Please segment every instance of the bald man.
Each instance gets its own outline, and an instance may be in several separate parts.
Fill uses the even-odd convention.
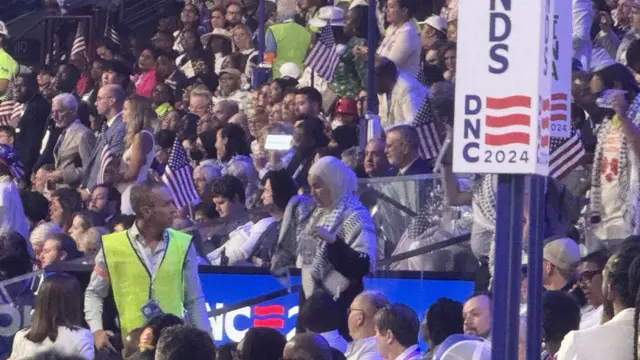
[[[332,360],[332,350],[328,343],[323,337],[318,334],[312,333],[301,333],[294,336],[291,340],[287,342],[283,351],[283,360],[305,359],[306,360]]]
[[[377,312],[389,304],[387,297],[383,293],[376,291],[364,291],[354,299],[348,311],[348,323],[349,333],[353,340],[349,345],[345,354],[346,360],[381,360],[382,358],[376,346],[375,337],[375,326],[374,317]]]
[[[124,140],[126,133],[126,129],[122,117],[123,104],[127,95],[125,91],[118,85],[105,85],[99,89],[95,104],[98,114],[104,117],[105,121],[99,135],[97,144],[92,153],[84,173],[82,187],[86,190],[86,194],[91,194],[97,185],[97,180],[101,166],[100,161],[101,154],[106,146],[115,157],[121,157],[124,151]]]

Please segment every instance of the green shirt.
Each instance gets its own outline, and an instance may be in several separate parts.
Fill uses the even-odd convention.
[[[366,89],[367,83],[367,61],[361,61],[355,58],[352,51],[357,46],[366,46],[366,40],[363,38],[357,38],[355,37],[350,39],[346,46],[345,50],[340,57],[340,61],[337,66],[334,74],[333,81],[329,84],[329,88],[335,93],[337,97],[357,97],[358,93],[361,89]]]

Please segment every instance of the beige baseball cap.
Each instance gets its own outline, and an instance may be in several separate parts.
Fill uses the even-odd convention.
[[[571,271],[574,267],[581,259],[579,245],[572,239],[565,237],[561,237],[550,241],[543,247],[543,259],[549,262],[561,270]]]

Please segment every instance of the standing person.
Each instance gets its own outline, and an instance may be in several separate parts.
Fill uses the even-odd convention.
[[[355,57],[352,50],[358,47],[366,45],[368,36],[368,6],[358,5],[348,10],[344,23],[344,33],[349,39],[344,51],[340,56],[340,61],[334,73],[334,80],[327,85],[335,94],[337,98],[348,97],[356,97],[359,91],[367,88],[367,62]],[[379,32],[376,26],[375,33]]]
[[[138,66],[139,72],[134,81],[136,89],[136,94],[143,96],[146,98],[151,98],[153,89],[157,83],[156,76],[156,71],[157,51],[152,48],[147,48],[140,53],[138,60]]]
[[[380,112],[379,110],[381,124],[386,128],[396,125],[412,121],[418,112],[423,102],[429,93],[428,89],[423,85],[412,75],[403,71],[394,64],[390,59],[382,58],[376,61],[375,73],[376,79],[375,83],[380,106]]]
[[[640,249],[634,237],[620,245],[618,252],[609,259],[603,273],[603,321],[602,325],[582,330],[571,331],[564,338],[557,354],[557,360],[592,359],[637,359],[638,313],[635,307],[640,283]]]
[[[349,334],[353,340],[349,345],[345,353],[346,360],[381,360],[382,358],[376,346],[375,337],[376,336],[374,319],[377,312],[389,305],[389,301],[383,293],[375,291],[364,291],[355,298],[348,310],[348,320]]]
[[[328,156],[320,159],[311,166],[308,178],[313,198],[297,197],[290,201],[284,216],[278,244],[271,268],[274,274],[282,275],[287,267],[294,266],[301,268],[303,290],[300,294],[302,304],[316,290],[324,290],[330,292],[336,299],[338,306],[343,309],[341,313],[340,330],[341,334],[348,335],[346,310],[355,298],[363,289],[363,277],[375,268],[376,250],[375,228],[369,212],[360,202],[354,194],[357,188],[357,178],[354,172],[345,164],[336,158]]]
[[[416,360],[420,358],[420,350],[418,346],[419,321],[416,312],[408,306],[400,303],[396,303],[382,309],[376,314],[375,318],[376,342],[378,349],[384,360]]]
[[[82,292],[79,282],[72,276],[64,274],[53,274],[46,277],[44,281],[40,286],[36,299],[35,313],[29,327],[18,332],[15,337],[13,344],[13,348],[10,358],[18,360],[32,358],[38,354],[53,350],[67,356],[79,356],[85,359],[93,359],[95,355],[93,338],[89,330],[82,328],[82,306],[81,302]]]
[[[18,75],[15,80],[15,88],[18,102],[25,104],[24,111],[16,126],[16,131],[14,147],[25,169],[24,179],[30,179],[31,175],[31,171],[38,158],[42,138],[44,136],[47,119],[50,115],[51,111],[51,104],[39,93],[36,75],[32,73]]]
[[[288,19],[280,23],[275,24],[267,28],[265,34],[265,59],[272,59],[272,65],[273,79],[281,78],[280,68],[286,63],[292,62],[296,65],[298,69],[304,69],[304,61],[311,43],[311,34],[304,26],[297,23],[292,19]],[[293,38],[290,34],[296,34]]]
[[[170,313],[182,318],[186,309],[189,323],[211,334],[211,329],[206,312],[203,295],[198,275],[198,260],[190,236],[169,228],[177,214],[169,189],[164,184],[148,182],[134,185],[131,191],[131,205],[137,217],[132,227],[125,231],[104,236],[103,247],[96,257],[96,263],[88,286],[85,292],[85,318],[94,336],[97,349],[107,348],[115,351],[109,340],[109,332],[103,330],[102,317],[102,308],[104,300],[112,288],[119,316],[121,332],[123,338],[131,330],[141,326],[157,312]],[[143,307],[152,313],[146,320],[142,311]]]
[[[15,231],[22,235],[25,239],[29,239],[29,224],[25,215],[21,199],[17,188],[14,168],[19,160],[17,155],[13,149],[9,145],[0,144],[0,233],[8,233]]]
[[[124,145],[125,151],[120,162],[120,166],[118,171],[111,175],[111,179],[117,186],[122,195],[121,213],[127,215],[133,215],[130,200],[130,189],[133,184],[142,182],[146,180],[155,155],[155,144],[152,132],[152,124],[156,119],[156,115],[151,106],[151,102],[147,99],[137,95],[133,95],[126,100],[123,107],[122,120],[126,129],[126,134],[124,138]]]
[[[617,63],[594,73],[590,85],[592,94],[597,95],[601,94],[606,90],[622,90],[623,94],[613,97],[613,111],[608,110],[598,132],[596,149],[594,155],[591,179],[590,204],[593,214],[592,218],[599,221],[592,221],[595,238],[599,240],[598,245],[607,247],[619,244],[623,239],[640,232],[638,220],[640,213],[637,209],[640,193],[640,182],[638,182],[638,156],[640,152],[640,138],[637,127],[640,122],[640,102],[639,89],[630,71],[623,65]]]
[[[4,22],[0,21],[0,102],[4,100],[8,86],[9,82],[15,75],[18,71],[19,67],[17,62],[7,53],[5,49],[8,45],[9,32]]]
[[[53,148],[54,163],[56,170],[48,174],[48,181],[61,185],[72,186],[76,186],[80,184],[95,144],[95,139],[90,129],[81,123],[77,117],[78,107],[78,100],[72,94],[64,93],[54,97],[52,104],[52,116],[57,128],[63,129]]]
[[[97,179],[102,166],[101,161],[101,156],[105,147],[108,147],[110,153],[115,157],[119,157],[122,155],[124,146],[123,141],[125,137],[126,131],[122,118],[122,113],[123,105],[126,95],[123,89],[118,85],[107,85],[100,88],[96,99],[96,106],[98,114],[105,117],[107,121],[103,123],[103,126],[98,137],[97,144],[92,153],[85,171],[82,185],[89,193],[94,190],[97,184]]]
[[[412,19],[417,9],[418,0],[388,0],[386,10],[386,19],[390,24],[381,43],[376,52],[377,57],[382,57],[392,60],[396,67],[400,70],[406,73],[410,76],[416,76],[420,65],[421,43],[420,36],[416,25]],[[359,58],[364,60],[368,51],[367,47],[363,46],[354,49],[354,54]]]

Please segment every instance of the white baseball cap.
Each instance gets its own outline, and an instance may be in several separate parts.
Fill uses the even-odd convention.
[[[418,22],[418,24],[423,25],[428,25],[441,32],[446,34],[447,32],[447,28],[448,24],[446,20],[443,18],[437,15],[433,15],[420,22]]]
[[[297,79],[300,75],[300,70],[296,64],[292,62],[287,62],[282,65],[279,70],[280,72],[280,77],[289,77]]]
[[[9,33],[7,28],[4,22],[0,21],[0,35],[5,35],[3,36],[9,37]]]

